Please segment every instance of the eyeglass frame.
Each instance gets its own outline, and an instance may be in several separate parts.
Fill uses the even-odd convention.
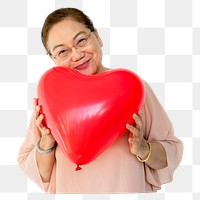
[[[88,42],[90,38],[92,32],[95,32],[91,30],[90,31],[87,35],[88,36],[83,37],[79,39],[78,40],[75,45],[74,43],[72,47],[67,47],[65,50],[69,51],[68,55],[67,55],[62,58],[58,58],[58,54],[62,51],[58,51],[56,54],[56,55],[50,52],[50,51],[46,54],[49,54],[49,56],[54,58],[55,59],[59,61],[65,60],[65,59],[69,58],[69,56],[72,52],[72,48],[74,47],[76,49],[80,49],[85,47],[89,44]],[[85,44],[82,46],[78,46],[78,44],[82,39],[86,39],[86,44]]]

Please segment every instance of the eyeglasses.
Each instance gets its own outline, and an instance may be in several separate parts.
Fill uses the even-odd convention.
[[[82,50],[84,48],[91,43],[90,42],[91,30],[90,33],[86,35],[84,35],[80,37],[76,40],[74,42],[73,46],[71,48],[65,47],[59,47],[58,50],[54,51],[52,54],[50,53],[53,57],[59,61],[61,61],[65,60],[69,58],[72,52],[72,48],[74,47],[76,49]]]

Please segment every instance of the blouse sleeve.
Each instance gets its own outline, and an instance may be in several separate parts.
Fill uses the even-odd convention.
[[[36,157],[36,149],[35,147],[37,143],[40,138],[39,130],[37,128],[34,124],[34,117],[32,116],[27,133],[25,140],[22,145],[19,151],[17,159],[18,164],[22,171],[31,179],[43,190],[47,192],[49,191],[50,187],[52,187],[52,184],[49,184],[52,182],[55,182],[51,180],[49,183],[43,183],[42,178],[41,178],[37,164]],[[55,170],[55,166],[54,166],[51,178],[52,179],[53,179]]]
[[[151,168],[145,164],[146,180],[152,187],[152,190],[155,191],[161,188],[161,185],[172,181],[173,177],[173,173],[180,163],[182,158],[183,148],[183,144],[174,134],[173,126],[168,117],[165,111],[159,102],[149,85],[144,81],[145,90],[146,92],[144,105],[142,109],[144,114],[143,122],[145,126],[145,138],[149,141],[156,141],[161,143],[165,149],[167,156],[167,167],[160,170],[155,170]]]

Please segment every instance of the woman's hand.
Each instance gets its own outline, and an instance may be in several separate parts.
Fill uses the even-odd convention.
[[[129,140],[128,138],[131,153],[142,158],[142,159],[147,157],[149,153],[149,147],[146,140],[145,140],[143,136],[144,134],[144,129],[142,119],[142,112],[140,109],[137,116],[135,113],[133,116],[135,123],[134,125],[127,124],[126,128],[130,131],[129,136]]]
[[[39,105],[37,99],[34,99],[33,103],[34,105],[34,119],[35,127],[37,128],[40,135],[40,144],[39,148],[42,150],[47,150],[51,148],[55,145],[55,140],[51,134],[49,129],[48,129],[44,123],[44,115],[39,111],[41,110]],[[39,171],[43,182],[45,183],[50,182],[51,177],[53,168],[55,161],[55,151],[51,151],[50,153],[44,154],[43,154],[38,151],[36,151],[36,159]]]
[[[49,149],[53,147],[55,143],[55,140],[50,132],[50,131],[44,124],[44,116],[45,115],[41,114],[40,110],[40,106],[38,104],[37,99],[35,99],[33,100],[34,112],[35,124],[36,126],[39,130],[41,136],[40,147],[43,150]]]

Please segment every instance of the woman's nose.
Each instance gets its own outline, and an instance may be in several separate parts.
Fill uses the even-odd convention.
[[[84,56],[85,55],[84,52],[77,48],[72,48],[72,56],[71,54],[72,58],[72,61],[75,62],[81,60]]]

